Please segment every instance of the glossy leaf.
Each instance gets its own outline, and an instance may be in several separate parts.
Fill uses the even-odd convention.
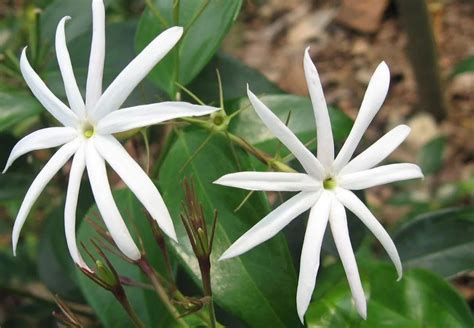
[[[268,80],[265,76],[255,69],[251,68],[241,61],[225,53],[218,52],[211,61],[188,87],[194,93],[200,97],[204,102],[209,103],[214,102],[216,105],[219,98],[219,88],[216,70],[219,70],[222,81],[224,100],[233,100],[247,96],[247,91],[246,87],[247,83],[251,83],[252,89],[256,94],[277,94],[282,92],[277,86]]]
[[[157,86],[164,90],[171,96],[178,90],[175,81],[185,86],[193,80],[210,60],[219,47],[222,40],[240,11],[242,0],[225,1],[219,0],[180,0],[179,21],[174,21],[173,14],[173,0],[153,0],[153,10],[147,9],[144,13],[139,23],[136,38],[136,46],[138,50],[142,49],[161,32],[165,29],[156,12],[160,14],[166,22],[167,27],[175,25],[183,26],[185,31],[178,47],[164,58],[151,73],[150,78]],[[209,3],[201,13],[201,9],[205,3]]]
[[[9,90],[4,88],[0,88],[0,131],[4,131],[26,120],[39,114],[42,110],[41,104],[29,93],[25,91],[15,90]]]
[[[289,118],[288,126],[298,137],[304,144],[311,143],[307,146],[314,149],[316,146],[316,136],[314,116],[312,106],[309,98],[291,95],[270,95],[258,97],[285,123]],[[235,134],[245,138],[248,142],[273,154],[277,147],[278,142],[270,131],[259,118],[251,106],[247,98],[243,98],[232,103],[230,106],[233,109],[245,108],[242,112],[233,122],[231,126],[231,131]],[[352,121],[341,111],[331,107],[329,110],[334,137],[337,143],[341,143],[347,136],[352,126]]]
[[[368,297],[368,314],[366,322],[358,316],[352,303],[350,291],[342,267],[338,265],[325,270],[318,279],[321,284],[316,290],[311,304],[306,316],[307,326],[311,328],[320,327],[328,328],[333,327],[390,328],[401,327],[413,328],[432,327],[472,327],[473,321],[468,306],[456,290],[438,276],[428,271],[417,269],[406,271],[401,281],[397,283],[395,271],[391,265],[382,263],[359,263],[365,292]]]
[[[417,217],[403,226],[395,233],[394,241],[399,251],[404,267],[409,268],[417,267],[431,270],[446,277],[453,276],[466,271],[474,269],[474,259],[473,255],[474,243],[474,205],[469,207],[448,209],[424,214]]]
[[[198,264],[194,257],[183,227],[179,220],[180,206],[183,195],[180,185],[182,177],[188,176],[194,179],[198,196],[203,204],[207,219],[211,220],[214,209],[218,209],[219,217],[211,260],[212,264],[212,283],[214,296],[218,305],[243,321],[248,327],[299,327],[295,306],[296,276],[285,238],[279,234],[240,257],[224,261],[217,261],[218,257],[239,237],[269,212],[268,204],[262,192],[254,194],[238,212],[234,211],[246,195],[245,191],[215,185],[211,183],[224,174],[240,170],[251,169],[248,159],[239,151],[238,165],[226,138],[215,135],[202,149],[189,164],[185,166],[188,159],[205,141],[208,136],[201,130],[178,135],[160,170],[160,185],[166,203],[173,217],[178,236],[179,244],[172,244],[182,264],[199,284],[200,277]]]
[[[451,73],[451,77],[453,77],[460,74],[474,71],[474,55],[471,55],[457,63]]]
[[[442,167],[444,159],[444,154],[446,143],[446,137],[438,137],[431,140],[422,147],[420,154],[419,152],[418,161],[425,176],[426,175],[431,175],[437,173]]]

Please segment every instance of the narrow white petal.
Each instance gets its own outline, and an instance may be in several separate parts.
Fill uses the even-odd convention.
[[[16,248],[21,230],[30,211],[34,203],[47,184],[52,178],[74,153],[78,149],[80,142],[78,138],[61,147],[52,157],[42,169],[32,183],[25,196],[21,205],[14,224],[12,235],[12,245],[14,254],[16,254]]]
[[[337,188],[336,193],[337,197],[340,202],[360,219],[381,243],[392,261],[398,273],[398,280],[402,279],[402,266],[398,252],[391,238],[382,225],[357,196],[350,191],[341,188]]]
[[[357,190],[368,188],[379,185],[393,182],[418,178],[422,178],[423,176],[421,169],[417,165],[408,163],[400,163],[398,164],[391,164],[378,167],[371,169],[348,174],[338,177],[338,182],[340,186],[346,189]]]
[[[26,54],[26,46],[22,52],[20,62],[21,71],[27,85],[38,100],[45,108],[49,112],[61,123],[65,126],[75,127],[77,124],[77,116],[60,100],[53,94],[29,64]]]
[[[300,320],[304,325],[304,315],[309,305],[315,287],[317,275],[320,263],[320,253],[324,235],[328,220],[331,201],[330,196],[324,191],[317,202],[312,208],[310,212],[301,255],[299,277],[297,291],[297,310]]]
[[[24,137],[16,143],[10,154],[3,172],[4,174],[17,158],[31,151],[56,147],[64,144],[72,140],[77,137],[77,133],[76,129],[68,127],[54,127],[52,128],[47,128],[36,131]]]
[[[305,211],[312,207],[319,197],[320,193],[318,192],[301,192],[288,200],[272,211],[232,244],[221,256],[219,260],[223,260],[238,256],[269,239],[275,235],[295,218]]]
[[[207,115],[220,109],[215,107],[196,105],[184,102],[161,102],[163,103],[158,103],[127,108],[111,112],[99,121],[97,129],[100,134],[111,134],[151,125],[177,118]]]
[[[301,164],[307,173],[320,180],[324,179],[324,169],[322,165],[319,161],[304,145],[282,121],[264,104],[248,89],[247,92],[249,99],[256,112],[263,122],[272,132],[293,154]]]
[[[82,268],[92,271],[87,265],[83,259],[77,246],[76,237],[76,212],[81,180],[85,167],[85,151],[83,143],[79,148],[74,156],[69,177],[68,186],[66,195],[64,215],[64,220],[65,234],[68,248],[73,261]]]
[[[103,0],[93,0],[92,3],[93,29],[89,64],[86,88],[86,108],[89,113],[92,110],[98,101],[102,94],[103,75],[105,55],[105,10]]]
[[[304,68],[308,89],[312,103],[314,112],[317,131],[317,157],[324,167],[331,167],[334,160],[334,143],[330,119],[326,102],[323,91],[318,72],[309,55],[309,47],[305,50],[304,61]]]
[[[110,112],[119,108],[134,89],[146,76],[161,59],[174,47],[181,37],[183,32],[183,28],[175,26],[166,30],[159,35],[136,57],[129,64],[116,78],[106,90],[90,113],[92,119],[97,121]]]
[[[299,173],[269,172],[239,172],[225,175],[213,182],[216,184],[250,190],[271,191],[316,191],[322,188],[321,182],[316,180],[307,174]]]
[[[353,250],[352,248],[348,230],[346,214],[343,206],[337,199],[333,198],[331,205],[330,216],[329,220],[332,234],[337,249],[343,265],[349,284],[355,305],[358,312],[365,320],[367,316],[367,309],[366,300],[362,286]]]
[[[78,117],[83,118],[85,114],[85,105],[75,78],[70,56],[67,48],[65,32],[65,22],[71,18],[68,16],[62,19],[57,26],[55,42],[56,44],[56,53],[59,66],[63,80],[68,101],[71,109],[75,112]]]
[[[381,162],[391,154],[406,138],[410,132],[410,128],[405,125],[399,125],[387,133],[381,138],[360,154],[349,162],[346,166],[344,166],[340,172],[342,175],[355,172],[372,168]]]
[[[348,137],[336,158],[333,165],[334,172],[339,172],[349,161],[368,126],[381,107],[388,91],[390,80],[390,74],[389,69],[385,62],[381,62],[372,76],[368,86],[357,117]]]
[[[147,210],[163,231],[166,234],[172,239],[177,241],[174,225],[168,210],[159,192],[156,187],[147,175],[137,163],[130,156],[117,140],[111,136],[103,136],[97,135],[94,141],[97,149],[100,154],[117,173]]]
[[[97,206],[105,224],[110,234],[117,246],[123,254],[133,260],[137,260],[141,258],[140,252],[128,230],[119,211],[113,198],[108,179],[104,160],[97,151],[94,145],[94,140],[90,139],[87,143],[85,148],[86,154],[86,162],[87,170],[92,190]]]

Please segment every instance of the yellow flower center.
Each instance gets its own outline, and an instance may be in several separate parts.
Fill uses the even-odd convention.
[[[83,129],[82,127],[83,135],[88,139],[95,135],[95,129],[93,125],[89,123],[85,123],[87,124],[84,124]]]
[[[337,185],[337,184],[334,178],[330,177],[328,177],[323,181],[323,185],[324,189],[329,190],[330,190],[334,189]]]

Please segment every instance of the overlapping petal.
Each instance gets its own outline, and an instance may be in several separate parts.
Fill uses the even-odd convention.
[[[133,260],[138,260],[141,256],[140,252],[136,245],[127,228],[113,198],[106,172],[105,162],[101,155],[97,152],[92,140],[89,140],[85,146],[86,156],[86,163],[87,171],[92,190],[97,206],[107,228],[117,246],[123,254]]]
[[[350,191],[339,188],[336,191],[337,198],[340,202],[360,219],[374,235],[377,238],[384,248],[392,261],[397,271],[399,281],[402,277],[402,266],[397,249],[391,238],[382,225],[358,197]]]
[[[362,318],[366,319],[367,315],[367,308],[366,301],[359,274],[356,261],[349,236],[346,213],[342,204],[337,200],[334,197],[331,203],[330,218],[330,225],[333,238],[344,268],[355,304],[357,310]]]
[[[300,263],[300,267],[296,299],[297,305],[297,310],[300,320],[304,325],[304,315],[309,305],[315,287],[316,279],[320,263],[320,253],[324,235],[328,220],[331,201],[330,196],[327,192],[323,192],[315,205],[311,208],[310,212],[302,249]]]
[[[271,191],[319,191],[322,187],[321,183],[310,176],[306,174],[298,173],[272,172],[239,172],[225,175],[213,182],[216,184],[233,187],[250,190]]]
[[[266,216],[232,244],[221,256],[219,260],[223,260],[238,256],[244,253],[274,236],[283,228],[299,215],[310,208],[318,199],[320,195],[320,192],[300,192],[282,204]]]
[[[406,138],[410,132],[410,128],[405,125],[399,125],[387,133],[368,148],[344,166],[340,172],[341,175],[347,174],[372,168],[381,162],[391,154]]]
[[[58,62],[70,108],[74,111],[79,118],[84,118],[85,114],[85,105],[75,78],[69,53],[67,48],[65,32],[65,22],[71,18],[66,15],[59,23],[57,27],[55,40],[56,48],[56,53]]]
[[[100,120],[97,127],[98,131],[103,134],[111,134],[151,125],[177,118],[207,115],[220,109],[215,107],[196,105],[184,102],[163,102],[158,103],[127,108],[112,112]]]
[[[344,175],[338,178],[338,182],[340,186],[346,189],[357,190],[364,189],[379,185],[397,181],[400,181],[418,178],[422,178],[423,176],[421,169],[417,165],[408,163],[401,163],[397,164],[390,164],[367,170],[360,171]]]
[[[112,111],[118,109],[135,88],[146,76],[157,63],[174,47],[181,37],[183,32],[183,28],[175,26],[166,30],[159,35],[134,59],[126,67],[115,79],[105,91],[95,106],[90,112],[90,116],[93,120],[97,121]]]
[[[157,188],[146,174],[141,168],[130,156],[117,140],[111,136],[96,136],[94,142],[98,151],[136,196],[144,206],[166,235],[176,241],[177,239],[172,220],[168,210]]]
[[[80,142],[77,138],[61,147],[51,158],[39,173],[30,186],[24,198],[19,210],[13,227],[12,238],[13,251],[16,255],[16,248],[21,230],[30,211],[33,205],[47,184],[59,170],[69,159],[75,152],[78,149]]]
[[[307,48],[304,57],[304,68],[308,89],[313,107],[315,117],[317,133],[317,157],[324,167],[330,168],[334,160],[334,144],[332,130],[327,106],[323,91],[318,72],[309,55],[309,48]]]
[[[247,91],[249,99],[256,112],[262,121],[283,144],[288,148],[301,164],[307,173],[321,180],[324,178],[324,169],[322,165],[319,161],[304,145],[282,121],[265,105],[248,89]]]
[[[85,167],[85,152],[84,145],[82,143],[73,158],[68,184],[65,203],[64,218],[64,225],[67,244],[70,254],[74,262],[81,267],[86,269],[92,271],[87,265],[83,259],[77,246],[76,237],[76,212],[81,180]]]
[[[99,100],[102,94],[103,72],[104,68],[105,54],[105,10],[103,0],[93,0],[92,3],[93,29],[90,55],[86,88],[86,108],[89,113],[92,110]]]
[[[389,69],[385,62],[381,62],[378,66],[376,70],[372,76],[363,99],[359,112],[348,137],[333,163],[333,168],[335,172],[339,172],[349,161],[353,154],[364,133],[383,103],[388,91],[390,80],[390,74]]]
[[[32,92],[41,104],[61,123],[65,126],[74,127],[78,124],[77,116],[60,100],[52,93],[33,69],[29,63],[26,54],[26,46],[22,52],[20,60],[20,68],[25,81]]]
[[[44,149],[56,147],[64,144],[72,140],[77,137],[77,133],[76,129],[68,127],[55,127],[51,128],[45,128],[34,132],[24,137],[14,145],[3,171],[4,174],[17,158],[31,151]]]

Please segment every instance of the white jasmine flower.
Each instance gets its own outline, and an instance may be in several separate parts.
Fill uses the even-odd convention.
[[[183,32],[182,27],[172,27],[159,35],[119,74],[106,90],[102,93],[102,86],[105,50],[105,8],[102,0],[92,0],[93,22],[93,33],[86,91],[85,103],[76,82],[66,44],[65,31],[65,22],[71,18],[65,17],[59,22],[56,33],[56,53],[69,104],[69,108],[51,92],[30,65],[26,56],[26,47],[21,56],[21,71],[28,86],[39,101],[63,126],[41,129],[30,134],[19,141],[12,150],[4,171],[4,173],[18,157],[31,151],[61,146],[33,181],[22,203],[14,225],[12,237],[13,249],[15,253],[21,229],[33,204],[47,184],[64,164],[73,156],[65,204],[65,231],[68,247],[73,260],[83,268],[87,268],[76,245],[75,228],[77,200],[82,176],[86,167],[96,203],[104,222],[117,246],[126,256],[133,260],[141,258],[140,252],[130,234],[114,201],[106,172],[105,161],[114,169],[156,221],[162,230],[175,241],[176,235],[170,215],[158,190],[142,169],[131,157],[112,134],[154,124],[179,117],[205,115],[219,109],[205,106],[198,106],[183,102],[166,102],[137,106],[118,110],[132,91],[149,72],[178,42]]]
[[[301,257],[299,278],[297,292],[297,309],[300,320],[304,322],[304,315],[310,303],[320,262],[320,252],[324,234],[328,222],[346,274],[358,313],[366,319],[366,301],[349,235],[345,210],[345,206],[358,217],[382,244],[395,266],[400,280],[402,273],[402,267],[396,247],[387,232],[366,206],[351,190],[359,190],[386,183],[422,177],[421,169],[415,164],[393,164],[374,167],[387,157],[409,134],[410,128],[404,125],[397,126],[359,155],[350,160],[365,131],[384,101],[388,90],[390,77],[387,65],[383,61],[377,68],[370,81],[358,115],[347,139],[338,155],[334,157],[334,144],[328,111],[321,84],[316,68],[312,62],[307,48],[304,59],[304,69],[308,87],[313,106],[317,130],[317,156],[313,155],[283,123],[248,89],[248,96],[257,113],[265,124],[293,154],[307,173],[251,172],[241,172],[226,175],[214,182],[218,184],[251,190],[272,191],[298,191],[298,193],[271,212],[229,247],[219,259],[228,259],[242,254],[272,237],[304,211],[310,210]]]

